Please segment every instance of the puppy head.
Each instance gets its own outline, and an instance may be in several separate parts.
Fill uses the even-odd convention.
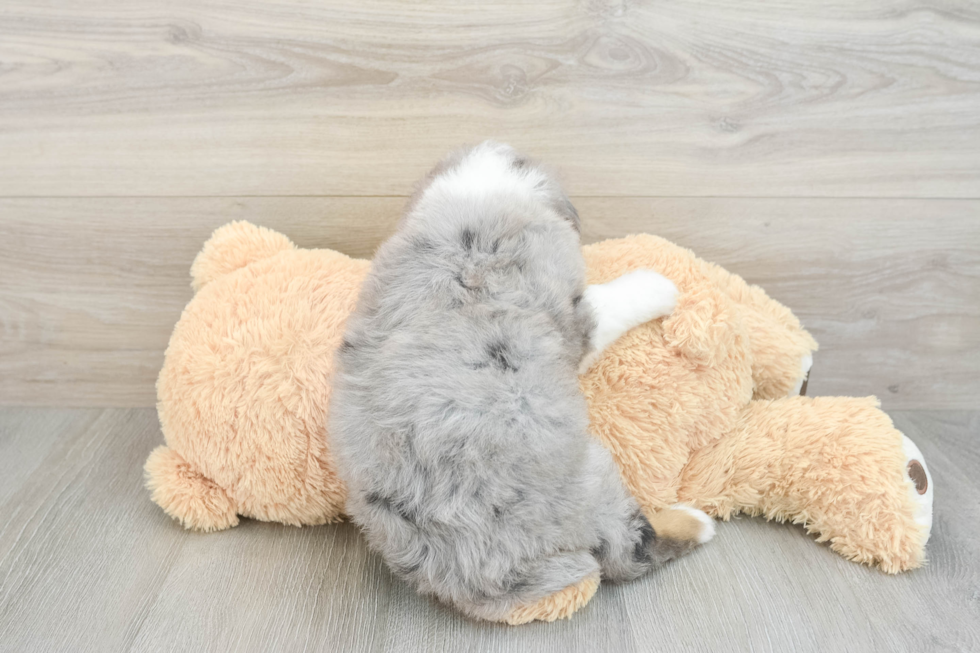
[[[432,169],[418,186],[405,211],[402,225],[412,220],[414,215],[434,207],[451,205],[455,207],[468,205],[476,206],[497,203],[533,203],[545,209],[541,214],[567,222],[576,233],[580,233],[580,220],[577,212],[562,188],[554,172],[519,153],[510,146],[492,141],[486,141],[478,145],[451,153]]]

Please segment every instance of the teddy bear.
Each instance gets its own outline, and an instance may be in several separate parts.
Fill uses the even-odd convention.
[[[592,433],[612,452],[628,488],[648,514],[682,502],[725,521],[740,513],[800,524],[842,556],[895,574],[922,565],[931,527],[933,483],[923,457],[912,441],[896,430],[874,397],[803,397],[816,343],[791,312],[758,288],[670,242],[652,235],[636,235],[583,246],[589,283],[604,283],[636,269],[652,269],[672,280],[679,290],[673,314],[633,329],[608,348],[579,381],[589,407]],[[193,296],[174,329],[157,383],[158,411],[165,442],[151,453],[144,468],[152,500],[187,529],[214,531],[236,526],[239,516],[300,526],[333,522],[344,518],[345,489],[331,458],[327,423],[333,356],[371,263],[330,250],[297,249],[284,234],[236,221],[216,230],[191,265]],[[510,624],[567,617],[593,596],[599,579],[589,579],[508,616]]]

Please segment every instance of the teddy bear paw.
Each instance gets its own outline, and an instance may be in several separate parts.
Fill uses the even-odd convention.
[[[801,360],[800,369],[800,374],[797,381],[794,386],[790,391],[788,397],[802,396],[806,395],[809,374],[813,363],[813,358],[811,353],[807,353]]]
[[[933,511],[933,482],[923,455],[913,441],[903,434],[903,450],[906,458],[905,465],[906,484],[915,509],[914,516],[916,522],[922,528],[924,536],[923,544],[928,541],[931,531]]]

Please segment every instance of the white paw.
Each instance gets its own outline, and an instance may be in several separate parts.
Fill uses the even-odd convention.
[[[621,284],[622,291],[628,298],[624,296],[622,300],[632,307],[633,319],[636,325],[642,324],[648,321],[670,315],[676,306],[678,290],[674,283],[660,274],[651,270],[642,269],[626,274],[611,283],[616,284]]]
[[[914,442],[903,434],[903,450],[906,457],[905,476],[908,492],[916,508],[915,520],[923,529],[925,538],[923,544],[928,541],[931,532],[933,509],[933,481],[923,456]]]
[[[813,363],[813,358],[811,353],[807,353],[801,361],[801,372],[798,380],[794,388],[789,392],[788,396],[791,397],[800,396],[804,385],[808,379],[809,372]]]
[[[591,336],[591,352],[580,362],[579,373],[584,373],[606,348],[631,329],[651,320],[669,315],[676,306],[678,291],[672,281],[651,270],[636,270],[607,283],[588,286],[583,295],[584,301],[592,307],[596,320],[596,326]]]
[[[715,524],[713,519],[701,510],[692,507],[688,505],[679,503],[669,507],[670,510],[680,510],[690,515],[698,520],[702,524],[703,528],[697,539],[698,544],[703,544],[711,540],[715,534]]]
[[[586,289],[584,297],[594,310],[597,321],[597,326],[593,338],[594,349],[601,351],[628,330],[648,321],[669,315],[675,308],[678,291],[676,287],[671,281],[659,274],[650,270],[637,270],[604,284],[590,286]]]

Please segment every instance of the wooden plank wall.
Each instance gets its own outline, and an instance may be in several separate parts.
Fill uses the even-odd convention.
[[[586,241],[644,230],[666,236],[762,285],[799,314],[822,343],[810,388],[817,394],[878,394],[890,408],[976,408],[980,394],[980,4],[966,0],[827,2],[620,2],[609,0],[474,3],[316,0],[248,0],[199,2],[7,0],[0,12],[0,403],[10,405],[149,406],[169,331],[190,295],[188,265],[212,229],[235,218],[279,228],[302,246],[325,246],[366,257],[389,231],[414,182],[442,153],[460,144],[494,136],[560,167],[585,223]]]

